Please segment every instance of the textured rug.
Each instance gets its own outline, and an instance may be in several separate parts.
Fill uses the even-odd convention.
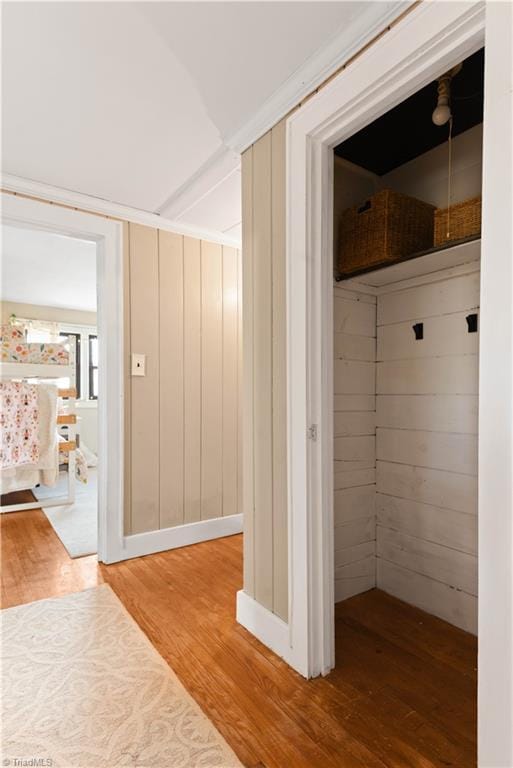
[[[97,471],[93,469],[88,469],[88,480],[86,484],[76,482],[76,497],[73,505],[43,508],[43,511],[71,558],[76,558],[96,553],[98,536],[97,529]],[[67,491],[67,472],[62,473],[57,486],[53,488],[42,487],[34,490],[34,494],[44,504],[45,497],[60,495],[65,495]]]
[[[57,768],[112,768],[131,766],[141,768],[230,768],[242,765],[219,733],[183,687],[176,676],[124,608],[108,585],[102,586],[64,597],[39,601],[2,611],[2,766],[36,765]]]

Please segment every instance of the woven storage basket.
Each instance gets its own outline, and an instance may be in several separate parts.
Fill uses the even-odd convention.
[[[374,195],[362,205],[353,207],[342,212],[340,223],[340,246],[338,266],[340,274],[344,276],[398,260],[413,253],[431,248],[433,242],[434,206],[391,190],[382,190]]]
[[[481,234],[481,197],[476,197],[444,209],[436,209],[434,219],[434,245],[437,246],[446,244],[453,241]]]

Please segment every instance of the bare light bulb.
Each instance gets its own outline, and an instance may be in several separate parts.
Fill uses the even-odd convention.
[[[435,125],[439,126],[443,126],[450,120],[451,116],[451,110],[448,104],[438,104],[434,110],[432,114],[432,120]]]
[[[432,114],[432,120],[435,125],[442,126],[448,122],[451,118],[450,99],[451,73],[448,73],[439,78],[438,82],[437,93],[438,93],[437,104]]]

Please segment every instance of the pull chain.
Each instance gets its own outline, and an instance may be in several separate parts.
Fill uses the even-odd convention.
[[[446,239],[450,240],[450,217],[451,197],[452,191],[451,187],[452,179],[452,139],[453,119],[451,115],[449,122],[448,154],[448,176],[447,199],[447,216]]]

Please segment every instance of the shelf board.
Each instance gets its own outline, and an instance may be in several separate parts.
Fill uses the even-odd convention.
[[[349,288],[353,284],[375,288],[380,288],[389,284],[425,275],[461,265],[479,261],[481,249],[481,237],[465,240],[445,246],[433,248],[410,256],[400,261],[390,265],[378,267],[344,279],[336,283],[337,286]]]

